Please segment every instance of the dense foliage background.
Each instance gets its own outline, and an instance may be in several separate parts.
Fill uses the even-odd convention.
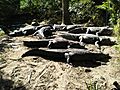
[[[0,24],[2,25],[17,24],[27,22],[29,23],[30,22],[35,18],[39,21],[47,20],[48,21],[52,24],[56,23],[61,24],[62,12],[62,0],[0,0]],[[87,23],[88,25],[91,24],[95,26],[104,26],[108,25],[114,27],[115,27],[116,31],[120,31],[117,29],[119,29],[118,27],[120,15],[120,7],[119,9],[120,4],[120,0],[69,0],[68,5],[69,3],[69,8],[70,18],[72,23]]]

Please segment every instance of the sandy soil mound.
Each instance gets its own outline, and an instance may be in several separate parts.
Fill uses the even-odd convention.
[[[24,46],[22,41],[29,40],[37,40],[37,39],[30,36],[28,37],[29,36],[26,37],[13,37],[15,38],[3,37],[5,38],[0,40],[2,40],[2,43],[0,45],[0,71],[1,71],[0,76],[0,90],[89,90],[87,86],[87,85],[93,87],[97,86],[98,88],[102,88],[99,90],[110,90],[116,87],[112,84],[116,81],[120,84],[120,56],[118,53],[113,47],[105,46],[102,47],[102,52],[106,54],[108,54],[113,57],[106,63],[102,63],[102,65],[93,63],[92,64],[90,67],[88,62],[86,65],[82,65],[82,64],[76,67],[73,66],[69,64],[61,62],[56,62],[44,59],[40,57],[31,57],[21,58],[21,55],[30,49]],[[88,45],[89,49],[94,49],[94,46],[90,45]],[[3,47],[2,45],[3,43]]]

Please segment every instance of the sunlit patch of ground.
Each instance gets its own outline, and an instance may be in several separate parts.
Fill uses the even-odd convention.
[[[87,86],[86,83],[91,85],[96,82],[99,87],[103,88],[103,90],[109,90],[115,87],[113,84],[114,81],[117,81],[120,85],[120,56],[116,50],[112,47],[104,46],[102,48],[102,52],[106,54],[110,54],[112,57],[107,63],[96,67],[82,67],[84,66],[73,67],[73,66],[66,63],[58,62],[56,62],[44,59],[40,57],[31,57],[21,58],[21,55],[28,50],[30,49],[28,48],[23,46],[23,45],[22,41],[29,40],[37,40],[37,39],[30,36],[28,37],[18,37],[10,38],[11,42],[4,41],[7,43],[7,47],[6,47],[4,52],[1,53],[0,58],[0,70],[5,73],[3,73],[3,78],[7,78],[6,77],[14,83],[12,87],[10,88],[19,88],[21,87],[25,89],[32,90],[87,90]],[[95,47],[91,45],[88,45],[89,49],[94,49]]]

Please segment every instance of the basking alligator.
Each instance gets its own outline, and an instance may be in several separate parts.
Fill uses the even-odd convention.
[[[112,28],[110,28],[106,26],[107,27],[88,27],[86,33],[87,34],[94,34],[100,36],[106,36],[104,35],[108,36],[112,35],[113,31]]]
[[[24,46],[30,47],[33,48],[37,48],[44,47],[48,48],[46,47],[53,49],[61,49],[74,48],[85,49],[85,47],[80,45],[80,43],[78,42],[71,41],[63,39],[64,38],[60,39],[62,38],[56,38],[52,39],[44,39],[37,41],[23,41]]]
[[[26,26],[22,28],[18,29],[20,30],[16,30],[13,32],[9,33],[9,36],[15,37],[16,36],[20,36],[29,35],[33,34],[36,30],[35,31],[35,26],[27,25],[29,26]]]
[[[80,45],[89,44],[95,44],[98,48],[103,45],[114,45],[115,43],[113,40],[112,42],[110,38],[102,37],[104,36],[99,36],[91,34],[73,34],[65,32],[64,34],[63,32],[59,35],[62,37],[66,39],[77,41],[80,41]]]
[[[69,33],[79,34],[82,33],[86,33],[87,32],[87,28],[85,27],[75,27],[77,28],[73,28],[69,30]]]
[[[72,25],[63,25],[65,24],[61,25],[58,25],[54,24],[53,27],[56,31],[68,31],[76,29],[74,28],[79,28],[83,26],[81,25],[76,25],[78,24]]]
[[[8,35],[12,37],[20,36],[24,36],[24,33],[21,31],[15,30],[14,32],[10,32]]]
[[[26,52],[22,55],[22,57],[31,56],[39,56],[43,58],[56,61],[65,62],[66,62],[65,55],[64,55],[66,51],[67,53],[67,50],[63,49],[57,50],[59,49],[53,49],[55,50],[51,49],[47,50],[41,49],[33,49],[31,50],[30,50]]]
[[[12,37],[19,36],[25,36],[34,34],[34,33],[44,27],[47,27],[54,28],[50,25],[44,25],[34,26],[28,25],[24,27],[19,29],[20,30],[16,30],[13,32],[9,33],[9,36],[14,36]]]
[[[111,36],[113,33],[113,28],[104,28],[102,29],[98,32],[96,32],[96,35],[101,36]]]
[[[35,48],[46,47],[48,46],[50,39],[41,39],[43,40],[35,41],[23,41],[23,45],[31,48]]]
[[[80,45],[89,44],[94,44],[98,47],[99,47],[98,43],[100,40],[99,36],[91,34],[75,34],[67,33],[64,33],[60,34],[60,36],[66,39],[72,40],[75,41],[80,41]],[[98,41],[98,42],[97,43],[97,41]]]
[[[112,39],[109,37],[103,36],[98,37],[100,38],[100,41],[97,43],[101,46],[105,45],[103,46],[109,46],[116,45],[118,43],[114,40],[110,40]]]
[[[79,37],[81,45],[82,44],[93,44],[97,46],[99,49],[99,44],[98,44],[101,38],[100,39],[97,35],[89,34],[86,34],[82,35]],[[102,40],[101,39],[101,41],[102,41]]]
[[[66,39],[75,41],[79,41],[79,37],[84,34],[76,34],[65,32],[59,32],[61,33],[57,35]]]
[[[80,45],[80,43],[78,42],[68,40],[61,38],[63,39],[54,39],[49,41],[49,43],[48,48],[55,49],[61,49],[74,48],[85,49],[85,46]]]
[[[78,62],[82,62],[91,61],[89,62],[95,61],[99,61],[107,59],[110,59],[110,57],[107,53],[107,55],[102,53],[91,52],[87,50],[83,49],[50,49],[46,50],[40,49],[35,49],[28,51],[22,55],[22,57],[31,56],[39,56],[43,58],[56,61],[63,62],[71,63]]]
[[[93,52],[86,50],[81,50],[83,49],[79,50],[73,50],[69,52],[65,53],[65,57],[66,57],[68,63],[78,62],[81,61],[81,62],[88,61],[89,62],[90,60],[90,62],[94,61],[92,62],[97,61],[105,61],[105,59],[110,59],[111,57],[107,54],[99,53]]]
[[[47,38],[51,36],[52,36],[52,32],[55,31],[53,29],[51,26],[44,26],[46,27],[42,27],[33,34],[34,35],[38,35],[40,39],[41,38]],[[53,30],[53,31],[52,31],[52,30]]]

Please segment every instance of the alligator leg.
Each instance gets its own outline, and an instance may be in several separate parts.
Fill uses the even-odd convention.
[[[81,36],[79,37],[80,43],[81,46],[85,46],[85,43],[83,41],[84,38]]]

